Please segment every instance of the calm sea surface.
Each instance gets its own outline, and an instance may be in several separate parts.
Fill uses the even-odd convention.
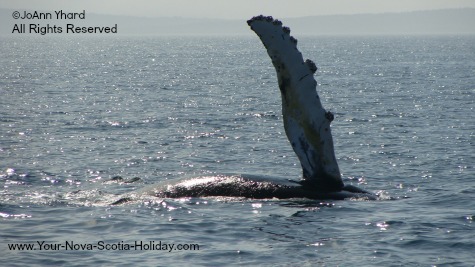
[[[263,46],[256,36],[230,38],[192,37],[57,37],[0,38],[0,259],[7,266],[45,265],[86,266],[130,266],[130,262],[138,266],[227,266],[231,265],[278,266],[475,266],[475,37],[299,37],[299,47],[303,54],[317,63],[318,90],[324,107],[336,115],[332,128],[337,157],[345,182],[392,197],[396,200],[361,201],[263,200],[218,198],[160,199],[149,197],[118,206],[109,205],[121,197],[165,180],[175,180],[207,174],[240,173],[298,179],[301,170],[283,130],[279,92],[274,70]],[[125,180],[111,181],[117,175]],[[141,180],[126,183],[136,176]]]

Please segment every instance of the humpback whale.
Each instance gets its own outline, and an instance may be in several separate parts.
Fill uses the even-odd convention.
[[[189,179],[183,181],[155,186],[152,190],[148,190],[148,194],[165,198],[222,196],[227,197],[241,197],[258,199],[269,198],[285,199],[290,198],[305,198],[323,200],[331,199],[338,200],[349,198],[357,198],[376,199],[377,195],[354,186],[344,185],[335,155],[330,125],[335,116],[323,108],[316,90],[317,83],[314,77],[317,68],[314,62],[308,59],[304,61],[302,55],[297,48],[297,39],[290,35],[290,29],[282,25],[282,22],[271,17],[261,15],[251,18],[247,22],[251,29],[258,35],[268,54],[276,71],[279,89],[281,94],[283,121],[286,135],[302,166],[302,177],[300,181],[267,178],[249,175],[213,175]]]

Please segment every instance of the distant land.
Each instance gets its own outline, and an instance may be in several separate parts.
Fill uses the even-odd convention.
[[[294,34],[299,36],[304,35],[420,35],[475,35],[475,9],[471,8],[464,9],[451,9],[397,13],[369,14],[315,16],[295,18],[277,18],[283,21],[285,26],[289,26]],[[0,34],[9,36],[30,35],[40,35],[35,33],[27,34],[12,33],[15,24],[40,24],[40,26],[63,26],[63,33],[67,23],[71,23],[75,26],[88,26],[96,27],[113,26],[117,24],[118,34],[133,35],[253,35],[246,23],[247,17],[240,20],[212,19],[200,19],[171,17],[149,18],[128,16],[95,14],[86,12],[85,19],[62,20],[14,19],[12,15],[15,10],[7,9],[0,9]],[[49,12],[54,14],[54,10],[42,11],[37,12]],[[18,10],[22,14],[26,10]]]

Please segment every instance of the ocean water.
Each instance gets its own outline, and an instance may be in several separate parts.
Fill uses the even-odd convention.
[[[206,174],[241,173],[298,179],[301,171],[283,130],[279,92],[274,70],[264,48],[257,37],[33,37],[4,37],[0,40],[0,259],[5,266],[45,265],[146,266],[475,266],[475,169],[475,36],[299,37],[299,49],[319,67],[316,77],[323,106],[335,114],[332,129],[336,154],[345,182],[391,197],[375,201],[352,200],[323,202],[303,199],[264,200],[216,198],[159,199],[146,196],[122,205],[109,205],[122,196],[167,180],[171,181]]]

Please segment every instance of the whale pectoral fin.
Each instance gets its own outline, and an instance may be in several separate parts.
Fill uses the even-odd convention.
[[[290,28],[282,26],[281,21],[260,15],[247,21],[252,30],[259,36],[276,70],[280,90],[282,98],[282,109],[285,132],[301,164],[303,173],[303,184],[309,184],[323,191],[337,191],[344,187],[335,155],[330,127],[330,123],[334,116],[323,108],[316,90],[317,83],[313,75],[317,69],[316,65],[310,60],[304,61],[302,55],[297,48],[297,40],[290,35]]]

